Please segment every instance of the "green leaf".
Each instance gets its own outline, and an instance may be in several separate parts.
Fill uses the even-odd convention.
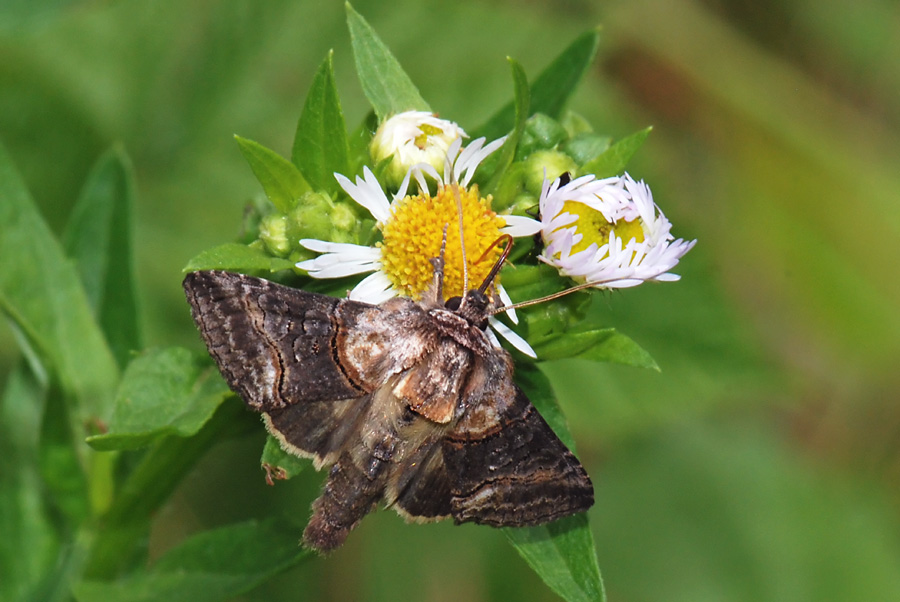
[[[50,371],[57,377],[67,398],[76,402],[72,414],[73,422],[80,427],[97,418],[107,418],[111,409],[113,391],[118,378],[116,362],[92,313],[89,302],[76,271],[41,217],[4,149],[0,146],[0,273],[0,308],[13,320]]]
[[[293,526],[272,520],[241,523],[203,532],[191,537],[162,556],[154,566],[124,579],[111,582],[89,581],[74,586],[74,597],[80,602],[194,602],[213,602],[229,600],[251,590],[272,577],[309,557],[310,553],[298,546],[298,534]]]
[[[520,64],[512,58],[508,58],[513,76],[515,100],[515,124],[512,131],[503,145],[494,173],[484,192],[490,193],[495,192],[516,155],[516,151],[529,115],[530,105],[530,92],[526,75]]]
[[[133,170],[127,156],[121,148],[116,147],[104,154],[97,162],[88,177],[74,208],[63,237],[63,245],[67,254],[74,259],[92,309],[121,368],[127,364],[131,351],[142,348],[138,309],[133,248],[133,210],[135,202],[135,190]]]
[[[583,165],[582,172],[595,174],[599,178],[610,177],[623,173],[628,162],[634,154],[642,145],[653,128],[648,127],[622,139],[613,144],[601,154]]]
[[[549,380],[534,363],[522,363],[516,367],[514,378],[518,386],[524,391],[531,402],[536,408],[555,433],[569,449],[574,451],[575,444],[567,425],[563,414],[557,402]]]
[[[587,514],[583,513],[536,527],[514,528],[503,528],[505,535],[529,565],[553,591],[569,602],[599,602],[605,599],[593,538],[588,522]],[[523,364],[518,367],[515,375],[516,381],[554,431],[567,446],[574,451],[574,443],[555,399],[548,378],[532,364]]]
[[[348,174],[348,136],[333,72],[333,51],[330,51],[315,76],[306,99],[305,105],[297,126],[292,153],[292,161],[314,189],[336,192],[339,186],[334,177],[334,173]]]
[[[190,260],[183,270],[185,273],[194,271],[219,269],[244,273],[265,271],[274,272],[292,269],[295,264],[289,260],[268,255],[263,249],[238,243],[226,243],[204,251]]]
[[[574,135],[564,142],[559,148],[568,155],[579,165],[583,165],[607,150],[611,144],[611,138],[608,136],[602,136],[589,132],[585,132]]]
[[[37,590],[41,581],[54,565],[58,554],[59,544],[43,496],[45,486],[38,469],[38,438],[41,414],[45,397],[44,388],[21,361],[19,365],[9,374],[0,404],[0,534],[0,576],[0,599],[18,602],[38,599]]]
[[[186,349],[172,347],[147,351],[133,360],[126,370],[116,396],[115,408],[107,433],[87,438],[88,443],[96,450],[131,449],[139,448],[168,435],[187,437],[196,433],[206,423],[230,391],[215,369]]]
[[[512,298],[514,302],[534,300],[563,290],[569,281],[560,276],[558,270],[553,267],[543,263],[532,265],[520,263],[513,267],[505,266],[501,273],[502,282]]]
[[[145,548],[140,544],[147,539],[151,520],[158,510],[170,497],[183,478],[215,443],[229,437],[245,435],[248,426],[258,430],[258,423],[234,395],[219,406],[213,415],[196,434],[190,437],[170,436],[159,439],[142,455],[140,461],[119,488],[111,506],[102,518],[103,527],[93,541],[83,574],[90,579],[110,579],[144,561]],[[112,454],[96,454],[102,458]]]
[[[280,212],[287,213],[295,206],[297,200],[311,188],[295,165],[274,151],[265,147],[254,141],[235,135],[236,140],[242,153],[262,187],[267,197]]]
[[[279,474],[272,474],[273,477],[280,479],[289,479],[306,469],[310,466],[310,461],[286,452],[275,438],[270,435],[267,439],[260,462],[264,467],[268,466],[267,470],[277,470]]]
[[[356,174],[361,173],[363,167],[367,162],[369,155],[368,149],[374,134],[378,127],[378,118],[374,111],[369,111],[365,118],[361,121],[359,125],[348,137],[350,163],[347,174]]]
[[[531,86],[531,113],[543,113],[556,119],[560,118],[563,107],[573,92],[596,55],[599,39],[598,31],[590,31],[580,36],[540,73]],[[474,133],[473,137],[485,136],[490,140],[504,135],[512,129],[515,121],[515,105],[511,102],[502,108]]]
[[[430,107],[421,96],[418,90],[392,54],[364,18],[347,3],[346,7],[348,24],[357,72],[364,93],[372,105],[380,121],[393,114],[411,110],[429,111]]]
[[[506,536],[529,565],[553,591],[569,602],[601,602],[606,599],[597,560],[593,537],[589,527],[587,515],[583,513],[536,527],[502,529]]]
[[[630,338],[618,332],[613,327],[575,332],[566,332],[538,342],[533,345],[539,359],[545,361],[568,358],[575,358],[622,364],[659,371],[659,367],[650,354]]]

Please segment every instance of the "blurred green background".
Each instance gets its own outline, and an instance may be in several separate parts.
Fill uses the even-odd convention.
[[[597,491],[591,518],[610,601],[900,600],[900,372],[900,160],[900,5],[890,0],[788,0],[474,2],[356,0],[354,6],[381,35],[439,114],[473,130],[512,95],[506,55],[519,59],[532,77],[588,26],[603,25],[600,56],[571,103],[600,132],[619,137],[651,124],[655,130],[628,170],[648,182],[679,237],[700,239],[678,268],[684,280],[617,292],[598,299],[593,310],[655,355],[663,373],[576,362],[546,365]],[[200,346],[180,289],[181,269],[193,254],[236,237],[247,200],[261,193],[231,136],[237,132],[287,155],[312,73],[331,47],[348,125],[355,128],[368,109],[353,68],[343,3],[273,0],[40,1],[4,0],[0,5],[0,135],[55,232],[60,232],[91,164],[115,141],[130,153],[138,177],[137,257],[148,344]],[[469,526],[407,526],[391,512],[370,516],[342,549],[327,559],[313,559],[241,599],[245,600],[550,600],[554,597],[495,530]],[[196,529],[289,509],[303,523],[322,476],[311,475],[266,488],[258,467],[263,431],[256,436],[224,442],[208,455],[158,516],[150,544],[154,557]],[[0,379],[18,355],[10,331],[0,330]]]

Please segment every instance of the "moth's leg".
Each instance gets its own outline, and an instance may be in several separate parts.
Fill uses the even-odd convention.
[[[364,516],[371,511],[382,497],[384,489],[381,461],[373,456],[366,470],[359,468],[349,454],[345,452],[331,469],[322,494],[313,504],[313,514],[303,534],[303,544],[324,553],[339,547]]]

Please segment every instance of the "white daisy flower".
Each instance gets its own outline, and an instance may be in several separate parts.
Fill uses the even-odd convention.
[[[389,184],[396,185],[401,182],[412,167],[424,163],[440,170],[444,164],[450,146],[454,141],[467,136],[464,130],[453,122],[439,118],[430,112],[420,111],[407,111],[393,116],[381,123],[370,144],[370,154],[376,163],[391,158],[384,174]]]
[[[544,182],[539,203],[542,219],[542,236],[546,247],[539,259],[559,269],[561,274],[582,282],[596,282],[596,288],[623,288],[637,285],[648,280],[673,281],[681,277],[669,272],[697,241],[674,240],[670,232],[671,224],[654,203],[650,189],[643,181],[637,183],[626,172],[625,176],[600,179],[588,175],[564,184],[558,179]]]
[[[333,278],[372,272],[350,291],[348,298],[376,304],[396,295],[419,299],[432,282],[433,267],[429,260],[439,255],[445,226],[447,231],[443,289],[446,298],[465,295],[464,284],[463,255],[470,289],[482,282],[500,256],[502,250],[495,244],[505,233],[514,237],[534,235],[541,230],[541,222],[525,217],[498,215],[490,209],[491,197],[480,197],[477,185],[468,186],[480,162],[502,145],[505,139],[500,139],[485,145],[485,138],[477,139],[461,150],[462,139],[458,138],[449,147],[445,160],[443,177],[429,164],[417,165],[406,174],[398,192],[389,200],[372,171],[364,167],[364,175],[353,182],[341,174],[334,175],[351,198],[371,213],[382,233],[382,240],[372,247],[307,239],[300,240],[300,245],[321,254],[317,258],[301,262],[296,266],[315,278]],[[519,350],[534,357],[533,349],[517,335],[506,336],[509,329],[492,318],[496,330]],[[509,305],[509,295],[495,279],[495,284],[501,301]],[[464,252],[460,241],[458,203],[462,205]],[[410,178],[416,178],[419,193],[407,195]],[[431,196],[425,176],[433,178],[437,183],[437,192]],[[512,321],[518,322],[513,309],[507,313]]]

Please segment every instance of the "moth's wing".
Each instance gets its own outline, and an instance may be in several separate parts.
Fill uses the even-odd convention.
[[[336,346],[341,325],[335,309],[340,305],[349,305],[348,310],[377,311],[376,307],[294,289],[249,276],[219,271],[201,271],[188,274],[183,284],[195,321],[210,352],[228,383],[256,411],[274,411],[302,402],[333,401],[360,397],[372,389],[350,379],[337,360]]]
[[[278,440],[283,449],[296,456],[312,458],[316,469],[333,464],[340,454],[346,443],[357,436],[361,420],[367,413],[371,405],[371,395],[367,394],[360,397],[341,400],[330,400],[296,404],[280,409],[263,412],[264,419],[268,432]]]
[[[501,387],[496,396],[476,407],[443,439],[442,454],[451,487],[450,512],[457,522],[473,522],[498,526],[530,526],[544,523],[586,510],[594,503],[593,486],[585,470],[577,459],[559,439],[519,388],[509,383],[508,387]]]
[[[408,479],[399,486],[392,485],[386,493],[386,498],[405,519],[421,522],[425,522],[449,518],[451,514],[451,504],[453,484],[443,458],[442,446],[438,440],[432,449],[432,453],[422,462],[415,466],[408,467],[405,475]]]

